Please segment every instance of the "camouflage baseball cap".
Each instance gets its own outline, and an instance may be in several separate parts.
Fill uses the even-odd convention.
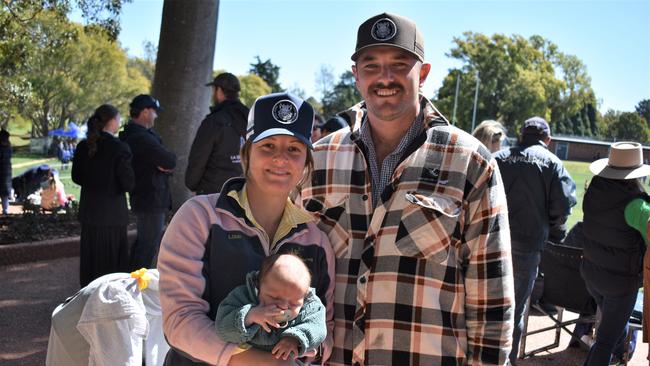
[[[361,52],[365,49],[374,46],[394,46],[405,50],[409,52],[422,62],[424,62],[424,51],[423,38],[416,25],[412,20],[396,14],[387,13],[383,13],[370,18],[360,25],[357,35],[357,40],[355,52],[351,57],[352,61],[356,61]]]

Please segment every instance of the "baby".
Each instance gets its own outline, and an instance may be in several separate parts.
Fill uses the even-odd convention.
[[[233,289],[220,304],[215,319],[217,333],[224,341],[241,344],[248,344],[256,348],[271,352],[277,359],[285,359],[316,355],[316,350],[327,334],[325,308],[315,292],[314,288],[310,288],[311,276],[307,267],[298,256],[291,254],[274,254],[264,259],[259,271],[249,273],[246,278],[246,284]]]

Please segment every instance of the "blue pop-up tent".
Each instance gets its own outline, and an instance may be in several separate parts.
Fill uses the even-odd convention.
[[[78,139],[82,139],[86,137],[86,133],[83,129],[78,126],[73,122],[69,122],[67,130],[62,129],[62,128],[49,131],[48,136],[56,136],[70,138]]]

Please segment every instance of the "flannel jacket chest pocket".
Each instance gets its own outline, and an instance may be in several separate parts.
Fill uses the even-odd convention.
[[[462,202],[450,196],[431,192],[407,192],[404,196],[406,203],[402,213],[396,237],[396,248],[401,255],[425,259],[431,259],[438,263],[442,263],[448,258],[450,247],[454,242],[460,240],[461,234]]]
[[[307,211],[317,213],[320,222],[318,225],[321,230],[327,234],[335,251],[338,252],[348,245],[350,236],[349,199],[349,194],[337,193],[324,196],[313,197],[304,202],[304,206]]]

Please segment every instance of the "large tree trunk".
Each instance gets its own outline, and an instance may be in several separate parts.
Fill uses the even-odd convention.
[[[190,197],[190,191],[185,187],[184,179],[190,147],[199,124],[209,109],[211,89],[203,85],[211,79],[215,48],[219,0],[164,0],[159,45],[152,92],[153,96],[159,99],[164,109],[156,123],[155,129],[160,133],[166,146],[175,152],[179,159],[171,180],[173,208],[175,210]]]

